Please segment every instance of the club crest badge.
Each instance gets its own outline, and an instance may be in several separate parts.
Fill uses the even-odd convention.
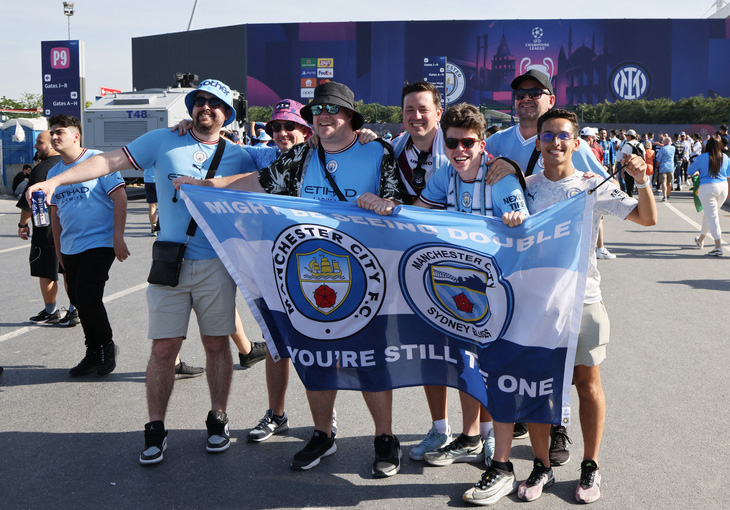
[[[318,225],[301,224],[287,228],[278,235],[273,245],[272,256],[279,296],[293,328],[302,335],[318,340],[339,340],[357,333],[371,322],[382,306],[386,286],[384,270],[374,254],[363,244],[356,239],[338,230]]]
[[[198,150],[199,151],[195,151],[193,155],[193,159],[197,164],[201,164],[206,161],[207,157],[206,153],[204,151]]]
[[[338,168],[338,162],[335,160],[331,160],[326,163],[326,168],[329,173],[332,174],[336,172]]]
[[[415,247],[403,254],[399,266],[401,289],[411,309],[434,327],[450,335],[480,345],[489,343],[501,337],[508,328],[513,313],[514,303],[513,292],[509,282],[504,279],[497,263],[491,256],[450,245],[430,244]]]

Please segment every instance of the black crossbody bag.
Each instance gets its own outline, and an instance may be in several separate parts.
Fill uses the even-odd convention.
[[[149,275],[147,279],[148,283],[164,285],[175,287],[179,284],[179,276],[187,243],[180,243],[165,241],[156,241],[153,243],[152,256],[152,263]],[[213,177],[220,161],[223,153],[226,142],[221,138],[216,149],[214,156],[206,175],[206,179]],[[189,238],[195,235],[197,227],[196,222],[191,218],[186,234]]]

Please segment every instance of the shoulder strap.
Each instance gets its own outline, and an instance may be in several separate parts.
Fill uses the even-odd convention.
[[[341,191],[328,170],[326,168],[325,154],[321,143],[318,147],[318,154],[322,169],[330,185],[340,201],[347,201],[344,195]]]
[[[205,178],[208,179],[212,178],[214,176],[223,154],[226,142],[221,136],[218,143],[212,160],[208,170]],[[197,227],[195,220],[191,218],[186,234],[189,238],[195,235]]]
[[[533,175],[532,174],[535,166],[537,162],[541,152],[536,149],[534,149],[529,161],[528,164],[527,168],[524,175],[527,176]]]

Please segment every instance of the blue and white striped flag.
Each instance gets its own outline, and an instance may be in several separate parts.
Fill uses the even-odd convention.
[[[522,226],[509,228],[500,219],[400,206],[392,216],[378,216],[349,203],[311,200],[185,185],[181,190],[187,206],[236,282],[261,328],[273,358],[290,357],[305,386],[310,390],[341,389],[376,391],[408,386],[443,385],[459,388],[481,401],[498,422],[568,423],[570,415],[569,394],[586,282],[593,198],[582,194],[527,219]]]

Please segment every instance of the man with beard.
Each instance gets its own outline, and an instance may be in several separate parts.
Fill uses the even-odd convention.
[[[57,185],[84,181],[120,170],[154,168],[158,194],[161,229],[157,240],[178,244],[186,243],[177,286],[150,284],[147,291],[149,314],[149,334],[152,344],[146,379],[148,409],[150,422],[145,425],[145,447],[139,458],[141,465],[161,463],[166,445],[165,415],[174,384],[176,359],[186,335],[191,309],[195,311],[207,359],[206,372],[212,406],[206,421],[208,436],[206,450],[212,453],[223,452],[230,447],[228,419],[225,411],[231,383],[233,365],[228,338],[235,330],[235,284],[200,229],[189,235],[191,216],[172,185],[172,179],[182,175],[200,179],[206,176],[220,142],[220,129],[235,120],[232,90],[219,80],[207,79],[185,97],[185,102],[193,121],[192,131],[181,137],[166,128],[146,133],[121,149],[93,157],[45,183],[37,184],[31,191],[42,188],[49,197]],[[255,163],[248,153],[229,147],[222,152],[215,177],[256,171]]]
[[[32,214],[31,208],[24,194],[19,197],[16,207],[21,209],[20,220],[18,224],[18,234],[21,239],[31,240],[30,263],[31,276],[38,277],[41,293],[44,303],[44,309],[29,320],[36,323],[57,324],[64,326],[74,326],[80,323],[78,312],[71,303],[65,316],[61,318],[61,311],[57,309],[56,302],[58,290],[58,278],[59,272],[63,273],[56,254],[51,226],[41,227],[33,226],[33,234],[30,238],[30,221]],[[49,170],[61,161],[61,155],[52,148],[50,130],[42,131],[37,137],[35,146],[36,156],[40,161],[31,171],[29,178],[28,187],[45,180]]]
[[[319,138],[319,147],[315,148],[299,143],[269,166],[255,173],[220,179],[196,180],[186,176],[175,179],[174,185],[191,184],[322,200],[359,201],[367,195],[371,209],[382,209],[403,201],[406,194],[398,175],[397,165],[390,146],[385,143],[359,144],[356,131],[364,124],[363,116],[355,110],[355,95],[346,85],[335,82],[327,82],[316,86],[313,100],[301,110],[301,117],[314,126],[314,132]],[[332,417],[337,390],[308,390],[307,395],[315,429],[312,437],[306,446],[295,454],[290,467],[296,470],[309,470],[319,465],[321,459],[337,452],[336,433],[332,426]],[[374,477],[389,477],[399,472],[401,455],[400,443],[392,430],[392,390],[361,392],[375,424],[375,457],[371,472]],[[379,385],[372,373],[362,372],[359,376],[370,379],[370,385]]]

